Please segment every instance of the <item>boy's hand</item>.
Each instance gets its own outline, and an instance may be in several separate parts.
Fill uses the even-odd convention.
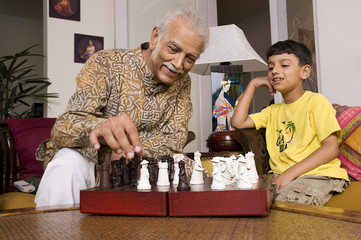
[[[276,91],[271,84],[267,76],[263,76],[265,77],[258,77],[251,80],[250,84],[254,84],[252,85],[256,88],[268,88],[272,97],[276,92]]]
[[[283,174],[279,175],[280,176],[274,178],[273,181],[276,185],[276,192],[277,192],[282,188],[287,185],[294,180],[292,179],[294,178],[287,176],[287,174]]]

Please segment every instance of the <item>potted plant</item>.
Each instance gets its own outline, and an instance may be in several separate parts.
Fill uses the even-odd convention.
[[[44,57],[43,55],[31,53],[31,49],[38,45],[34,45],[14,55],[4,56],[0,57],[0,107],[1,105],[0,114],[0,119],[3,120],[9,118],[25,118],[30,116],[31,112],[31,104],[28,99],[32,99],[35,101],[46,102],[46,98],[58,98],[57,94],[53,93],[46,93],[46,88],[52,83],[46,78],[40,77],[33,73],[35,65],[27,65],[28,59],[30,57]]]

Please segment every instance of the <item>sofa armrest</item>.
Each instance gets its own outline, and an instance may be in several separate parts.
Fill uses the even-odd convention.
[[[267,174],[270,169],[269,162],[269,155],[267,149],[265,138],[265,129],[261,129],[257,130],[254,127],[249,129],[236,129],[233,136],[240,143],[243,148],[245,153],[252,151],[255,155],[254,157],[256,164],[257,171],[259,175]]]

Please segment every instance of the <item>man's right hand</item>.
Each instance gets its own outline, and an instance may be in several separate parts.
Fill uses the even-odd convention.
[[[124,152],[126,157],[131,160],[134,156],[134,152],[141,156],[145,155],[144,154],[144,149],[142,144],[139,138],[138,132],[135,126],[130,117],[126,114],[122,114],[119,116],[109,118],[104,122],[98,126],[89,134],[89,138],[92,145],[95,150],[100,150],[100,143],[108,146],[115,152],[119,154]]]

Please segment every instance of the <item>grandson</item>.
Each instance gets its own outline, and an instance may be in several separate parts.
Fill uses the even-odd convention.
[[[335,111],[327,99],[321,94],[305,91],[302,85],[303,81],[309,77],[311,71],[312,59],[310,50],[303,44],[290,40],[276,42],[267,50],[268,76],[252,79],[241,96],[231,121],[233,127],[240,129],[245,128],[266,128],[266,137],[267,147],[270,157],[271,172],[275,173],[274,181],[277,193],[274,200],[302,203],[316,205],[324,205],[331,197],[334,192],[342,192],[349,182],[347,172],[340,167],[340,162],[338,158],[338,142],[341,137],[341,131],[335,116]],[[255,89],[262,87],[267,87],[272,95],[278,90],[282,95],[284,102],[272,105],[255,114],[248,115],[248,111]]]

